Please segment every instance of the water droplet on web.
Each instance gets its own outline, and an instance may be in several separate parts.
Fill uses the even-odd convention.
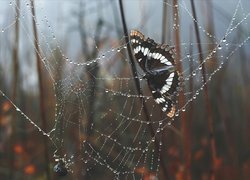
[[[3,34],[4,30],[4,29],[2,29],[1,31]]]
[[[105,55],[102,55],[102,58],[105,58]]]
[[[190,56],[190,54],[187,54],[188,59]]]
[[[195,70],[194,72],[193,70],[192,75],[195,76],[196,74]]]
[[[221,50],[222,48],[221,44],[220,46],[219,44],[218,49]]]
[[[11,7],[12,3],[12,2],[10,2],[9,4]]]
[[[226,40],[227,39],[223,38],[222,42],[226,42]]]
[[[44,132],[43,135],[46,136],[47,136],[47,133]]]

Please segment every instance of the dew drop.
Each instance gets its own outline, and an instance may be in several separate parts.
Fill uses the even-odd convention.
[[[47,133],[44,132],[43,135],[46,136],[47,136]]]

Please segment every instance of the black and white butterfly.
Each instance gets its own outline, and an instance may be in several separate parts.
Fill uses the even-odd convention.
[[[176,68],[174,57],[174,49],[169,47],[170,46],[162,44],[158,44],[152,39],[148,38],[146,39],[142,33],[136,30],[132,30],[130,34],[130,38],[135,57],[138,63],[144,72],[145,74],[144,78],[147,79],[148,84],[153,96],[155,102],[161,106],[162,111],[166,113],[168,117],[173,117],[175,113],[176,109],[176,98],[177,92],[179,88],[179,73]]]

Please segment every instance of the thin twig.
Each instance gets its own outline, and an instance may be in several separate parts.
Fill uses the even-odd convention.
[[[46,111],[44,99],[45,99],[44,94],[44,89],[42,75],[42,59],[41,61],[40,56],[39,41],[37,31],[35,19],[36,17],[35,11],[34,0],[30,0],[31,6],[31,11],[33,18],[32,17],[33,26],[34,40],[34,44],[36,51],[35,50],[36,56],[37,65],[38,77],[39,84],[40,98],[40,112],[42,123],[42,127],[45,132],[46,132],[47,128],[46,116],[45,115]],[[44,155],[46,166],[45,171],[46,169],[46,175],[48,180],[50,180],[50,166],[49,155],[48,140],[46,136],[43,136],[44,150]]]
[[[191,136],[192,128],[191,124],[192,125],[193,114],[194,106],[192,101],[190,104],[190,106],[188,120],[186,132],[188,133],[184,136],[186,136],[186,140],[188,145],[188,149],[187,156],[186,166],[190,168],[188,170],[187,168],[189,180],[190,179],[192,179],[191,167],[192,161],[192,155],[191,151],[192,147],[192,138],[191,140],[192,134]],[[191,96],[193,96],[193,80],[193,76],[190,77],[189,86],[189,92],[191,92]],[[190,65],[189,63],[190,71],[190,75],[193,71],[193,58],[190,58]],[[194,28],[190,27],[190,42],[191,42],[193,38],[192,35],[193,29]],[[193,57],[193,52],[192,45],[189,50],[190,57]]]
[[[19,67],[19,61],[18,63],[19,58],[18,54],[19,46],[19,21],[16,21],[15,26],[15,43],[13,49],[13,87],[12,96],[13,102],[18,103],[16,102],[17,98],[18,85]],[[16,111],[13,112],[13,116],[12,127],[13,127],[12,131],[12,135],[10,141],[10,147],[9,156],[10,154],[9,161],[10,170],[9,173],[9,179],[12,179],[13,177],[14,164],[15,154],[12,147],[16,140],[16,131],[17,123],[16,121],[17,115]],[[16,17],[19,18],[20,14],[20,0],[16,0],[16,7],[15,9],[16,13]]]
[[[137,91],[138,94],[141,95],[143,94],[141,89],[140,87],[140,83],[138,77],[136,68],[132,53],[131,49],[129,45],[129,41],[128,32],[125,19],[124,13],[122,0],[119,0],[119,4],[121,16],[123,28],[124,33],[125,37],[125,41],[126,41],[129,58],[131,63],[131,67]],[[169,179],[168,176],[167,168],[163,160],[163,156],[161,152],[160,155],[160,165],[163,171],[164,177],[164,179]],[[150,118],[148,110],[146,104],[145,100],[142,98],[140,98],[143,105],[143,110],[146,117],[146,121],[150,122]],[[149,123],[149,127],[152,138],[153,136],[154,138],[155,134],[153,127],[151,123]],[[158,141],[156,140],[155,139],[154,145],[157,150],[159,149]]]
[[[166,40],[167,28],[166,28],[168,24],[167,18],[168,20],[167,15],[167,3],[166,5],[167,0],[164,0],[163,6],[163,10],[162,23],[162,42],[163,44]]]
[[[211,104],[209,100],[208,92],[208,88],[206,83],[204,85],[204,94],[206,110],[207,115],[208,119],[208,128],[210,136],[210,147],[212,158],[212,165],[210,173],[210,179],[213,180],[215,179],[215,173],[217,157],[216,156],[216,149],[214,133],[213,122],[212,115]],[[197,45],[199,53],[199,61],[202,67],[202,72],[203,82],[206,82],[206,71],[204,64],[203,62],[202,64],[203,57],[201,43],[199,32],[198,24],[194,21],[195,32],[197,41]],[[195,5],[193,0],[189,0],[191,1],[191,5],[192,11],[194,18],[195,19],[197,20]]]
[[[186,112],[182,112],[180,115],[181,123],[181,128],[183,136],[184,151],[185,165],[184,174],[186,179],[189,180],[191,179],[190,170],[189,159],[190,161],[190,146],[188,138],[189,135],[188,130],[187,121],[187,117]],[[178,0],[173,0],[173,4],[174,10],[173,8],[173,13],[175,28],[175,44],[176,54],[177,68],[179,72],[183,72],[182,67],[182,65],[180,61],[181,59],[180,39],[179,25],[179,21],[178,4]],[[179,103],[179,107],[183,107],[185,103],[185,99],[184,90],[181,90],[179,93],[179,97],[178,99]]]

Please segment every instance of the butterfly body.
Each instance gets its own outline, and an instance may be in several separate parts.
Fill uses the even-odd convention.
[[[168,117],[173,117],[176,110],[175,106],[176,102],[176,95],[178,90],[179,84],[179,74],[176,68],[174,58],[174,49],[166,45],[157,44],[154,40],[149,38],[145,39],[143,34],[136,30],[132,30],[130,34],[131,43],[133,48],[135,57],[142,70],[146,73],[144,77],[147,81],[153,97],[156,103],[160,105],[163,112],[166,112]]]

